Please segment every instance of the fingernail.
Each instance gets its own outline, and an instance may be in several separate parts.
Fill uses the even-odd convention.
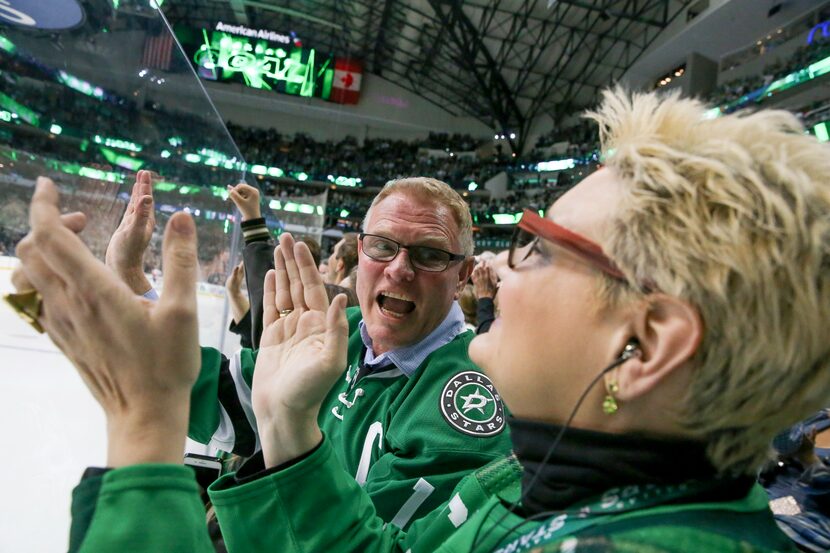
[[[182,235],[191,235],[194,231],[194,225],[192,220],[189,216],[185,215],[178,215],[171,218],[170,223],[172,226],[173,230]]]
[[[146,197],[142,199],[142,205],[146,207],[150,206],[152,203],[152,199],[148,197]]]

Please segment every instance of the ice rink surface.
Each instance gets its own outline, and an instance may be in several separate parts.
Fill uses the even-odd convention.
[[[0,306],[0,414],[5,463],[0,472],[0,553],[38,553],[66,551],[69,525],[70,494],[87,466],[104,466],[106,461],[105,422],[102,411],[88,392],[73,367],[47,336],[38,334],[3,302]],[[219,346],[223,327],[224,299],[220,288],[204,285],[199,292],[200,338],[202,345]],[[12,291],[10,276],[18,260],[8,257],[0,257],[0,294]],[[238,338],[226,333],[223,350],[228,354],[238,348]],[[200,451],[199,445],[189,444],[188,450]]]

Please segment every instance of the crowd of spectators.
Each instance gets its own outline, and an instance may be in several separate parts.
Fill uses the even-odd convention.
[[[792,73],[806,67],[812,63],[826,57],[830,56],[830,41],[821,42],[817,41],[811,44],[800,47],[789,57],[766,65],[761,73],[729,81],[718,87],[709,97],[710,103],[717,105],[727,104]]]
[[[535,149],[540,150],[554,145],[554,144],[566,142],[571,146],[584,150],[588,148],[596,149],[598,142],[598,138],[595,126],[590,125],[587,121],[581,121],[575,125],[571,126],[564,129],[557,127],[542,135],[538,138],[535,145]]]
[[[330,176],[360,178],[362,186],[379,187],[390,179],[423,174],[430,174],[457,188],[465,188],[471,181],[484,182],[501,170],[503,164],[492,158],[481,159],[476,152],[477,143],[471,136],[432,133],[426,140],[418,139],[409,141],[380,138],[367,138],[361,143],[351,135],[339,140],[316,140],[305,133],[285,134],[274,128],[252,128],[228,123],[228,128],[244,157],[251,162],[280,168],[290,174],[305,173],[309,179],[326,182]],[[441,155],[429,150],[441,150]],[[470,148],[462,151],[456,147]]]

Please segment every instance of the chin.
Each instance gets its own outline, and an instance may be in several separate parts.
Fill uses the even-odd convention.
[[[485,333],[476,336],[470,343],[468,350],[468,354],[471,360],[479,367],[486,372],[488,371],[489,362],[492,356],[488,352],[492,346],[493,338],[489,333]]]

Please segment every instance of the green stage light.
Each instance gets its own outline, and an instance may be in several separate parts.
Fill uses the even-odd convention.
[[[4,93],[0,92],[0,107],[4,108],[10,112],[12,119],[17,119],[18,117],[33,126],[40,127],[40,117],[35,111],[26,107]]]
[[[514,214],[494,214],[493,217],[494,223],[499,225],[514,224],[518,223],[521,218],[522,213],[516,213]]]
[[[177,184],[163,181],[160,181],[153,186],[154,190],[164,192],[168,192],[176,189],[178,186]]]
[[[813,127],[814,133],[817,138],[820,142],[827,142],[830,138],[830,134],[828,131],[828,127],[827,122],[823,122]]]
[[[12,41],[1,35],[0,36],[0,48],[8,53],[12,54],[16,51],[16,47]]]
[[[137,171],[143,167],[145,163],[145,161],[128,156],[120,154],[112,150],[105,147],[99,147],[100,151],[109,162],[113,164],[132,171]]]
[[[95,135],[92,140],[98,144],[108,147],[126,150],[137,153],[143,151],[143,146],[133,142],[124,139],[109,137],[103,137],[99,135]]]

